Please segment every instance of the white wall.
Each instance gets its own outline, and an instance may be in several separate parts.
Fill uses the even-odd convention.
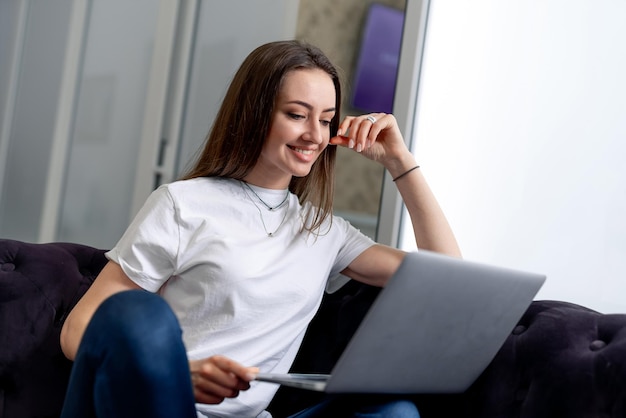
[[[623,163],[626,152],[626,36],[626,2],[618,0],[596,0],[557,1],[529,0],[522,2],[442,0],[432,0],[418,103],[415,151],[459,239],[465,258],[548,274],[548,280],[537,298],[564,300],[605,312],[626,312],[626,167]],[[407,232],[403,247],[410,248],[414,245]]]

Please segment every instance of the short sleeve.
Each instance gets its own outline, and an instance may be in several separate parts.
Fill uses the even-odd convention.
[[[354,227],[347,221],[339,217],[333,217],[333,227],[343,228],[344,241],[341,247],[335,263],[329,277],[326,287],[327,293],[332,293],[338,290],[350,280],[350,278],[339,273],[349,266],[352,261],[368,248],[375,244],[373,240]]]
[[[124,234],[113,249],[106,253],[107,258],[119,264],[130,279],[140,286],[149,291],[156,292],[175,272],[180,243],[179,222],[177,211],[173,200],[166,186],[161,186],[151,194]]]

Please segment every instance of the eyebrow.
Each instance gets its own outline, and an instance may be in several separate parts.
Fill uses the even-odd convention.
[[[307,108],[307,109],[312,110],[313,108],[313,106],[306,102],[298,100],[295,100],[287,102],[289,104],[297,104]],[[332,108],[328,108],[323,110],[322,113],[335,112],[337,108],[333,107]]]

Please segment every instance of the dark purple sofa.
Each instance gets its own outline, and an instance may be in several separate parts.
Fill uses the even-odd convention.
[[[416,395],[415,400],[423,417],[559,418],[626,417],[626,315],[604,315],[574,304],[551,301],[539,301],[532,304],[490,365],[466,393],[451,395]],[[0,418],[58,417],[72,364],[64,358],[59,346],[59,333],[65,317],[105,264],[104,250],[68,243],[33,244],[0,239]],[[351,283],[339,292],[325,297],[321,309],[310,327],[293,369],[297,371],[328,372],[378,292],[374,288]],[[315,401],[319,395],[311,392],[282,388],[270,408],[276,417],[283,416]]]

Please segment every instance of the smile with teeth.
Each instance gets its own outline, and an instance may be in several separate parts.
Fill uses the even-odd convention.
[[[308,149],[297,148],[292,146],[289,146],[289,148],[297,152],[301,153],[305,155],[310,155],[314,153],[314,150]]]

